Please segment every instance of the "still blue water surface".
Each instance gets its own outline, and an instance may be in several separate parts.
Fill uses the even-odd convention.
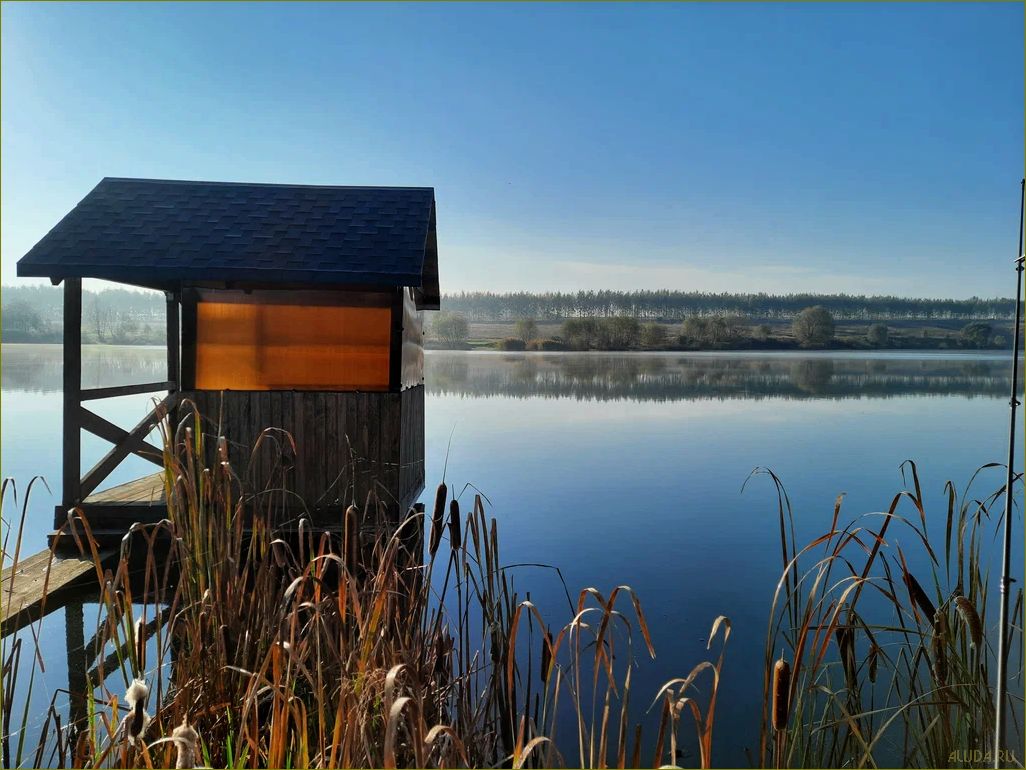
[[[491,502],[488,512],[498,518],[504,563],[537,562],[559,566],[572,594],[591,585],[604,592],[627,583],[639,593],[653,636],[658,658],[641,661],[633,687],[642,712],[664,680],[683,675],[707,656],[705,640],[714,617],[727,614],[733,625],[718,708],[716,764],[747,764],[742,750],[757,738],[767,612],[781,567],[775,494],[767,477],[756,477],[742,494],[741,487],[755,467],[769,467],[782,478],[795,508],[801,541],[827,530],[837,495],[845,492],[843,521],[868,511],[884,510],[903,485],[900,463],[912,458],[919,466],[932,537],[944,537],[944,482],[952,479],[961,490],[975,469],[987,462],[1003,462],[1007,444],[1009,364],[1004,355],[943,353],[513,354],[429,351],[426,355],[426,501],[440,479],[449,441],[447,481],[452,491],[473,483]],[[29,554],[44,547],[61,478],[61,367],[59,346],[3,345],[2,472],[23,487],[34,474],[44,475],[54,493],[35,489],[23,549]],[[83,365],[85,387],[163,380],[164,352],[158,348],[87,347]],[[514,579],[522,598],[527,591],[557,628],[571,618],[562,586],[552,571],[522,567]],[[39,713],[66,675],[63,612],[44,618],[41,640],[48,665],[41,693],[32,700]],[[147,395],[92,402],[98,413],[123,427],[134,425],[148,408]],[[150,463],[132,458],[110,477],[113,485],[152,472]],[[83,468],[91,467],[108,446],[100,439],[83,440]],[[911,536],[895,536],[915,564],[923,565],[922,548]],[[1003,471],[994,468],[978,482],[981,495],[1003,484]],[[95,607],[86,611],[86,629],[95,621]],[[469,509],[473,489],[460,498]]]

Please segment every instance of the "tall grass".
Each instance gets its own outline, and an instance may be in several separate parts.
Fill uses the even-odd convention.
[[[0,642],[3,766],[145,767],[562,766],[599,767],[675,766],[692,752],[701,767],[714,766],[716,708],[731,622],[715,618],[709,636],[710,659],[641,698],[631,687],[639,666],[656,652],[639,599],[628,586],[568,594],[569,618],[561,627],[514,588],[514,570],[501,560],[498,529],[480,494],[452,496],[443,482],[428,513],[415,508],[396,530],[373,495],[339,513],[335,532],[315,531],[306,519],[284,529],[286,490],[248,490],[223,437],[194,410],[182,422],[161,421],[168,520],[133,527],[113,565],[103,564],[86,518],[74,511],[63,529],[94,562],[99,605],[83,713],[69,725],[53,696],[36,737],[28,738],[30,696],[39,666],[38,623]],[[994,583],[988,551],[1001,524],[1002,487],[981,497],[975,474],[962,495],[949,483],[938,506],[925,501],[915,464],[904,465],[909,489],[894,496],[887,510],[844,521],[839,497],[826,532],[803,545],[783,482],[767,470],[776,494],[782,575],[772,594],[765,648],[764,704],[754,765],[780,767],[904,766],[917,767],[977,766],[993,735]],[[1009,748],[1022,746],[1023,593],[1012,598]],[[4,519],[3,558],[5,569],[21,557],[19,527]],[[271,430],[255,451],[277,451],[292,440]],[[0,506],[18,498],[4,485]]]
[[[926,767],[977,766],[991,759],[995,714],[992,676],[997,646],[995,616],[987,607],[1000,576],[993,574],[988,549],[1003,520],[1004,486],[983,497],[974,492],[978,470],[960,496],[949,481],[941,507],[927,505],[914,462],[902,465],[911,489],[896,494],[887,510],[842,522],[842,500],[839,496],[828,531],[804,545],[798,543],[792,506],[779,478],[764,470],[776,487],[783,563],[771,610],[765,650],[765,700],[760,739],[760,764],[775,767],[850,767],[879,766]],[[1009,689],[1009,753],[1001,764],[1021,767],[1023,696],[1023,592],[1020,586],[1013,596],[1008,643],[1015,682]],[[779,685],[780,660],[790,670],[786,683]],[[923,565],[915,574],[909,564]]]
[[[175,425],[166,414],[161,423],[168,520],[133,526],[114,565],[103,565],[86,517],[73,510],[64,530],[95,563],[99,613],[83,719],[64,726],[54,705],[32,755],[33,763],[80,767],[210,766],[219,767],[633,766],[674,764],[685,742],[698,746],[701,765],[711,765],[716,692],[730,623],[717,618],[710,636],[720,655],[658,691],[646,730],[632,718],[632,671],[654,651],[641,603],[628,586],[580,591],[565,626],[550,629],[545,615],[515,590],[512,570],[501,561],[497,523],[486,515],[483,498],[475,494],[465,513],[442,484],[429,519],[417,509],[397,529],[385,526],[382,505],[373,496],[340,514],[337,532],[315,531],[304,518],[290,531],[273,525],[286,519],[266,501],[287,497],[252,493],[236,471],[227,443],[195,410]],[[18,732],[6,711],[2,738],[5,767],[22,765],[29,753],[9,750]],[[5,689],[13,688],[18,666],[9,650],[4,660]],[[278,442],[264,441],[262,451],[271,451]]]

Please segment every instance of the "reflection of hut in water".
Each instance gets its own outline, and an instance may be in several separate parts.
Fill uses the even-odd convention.
[[[64,284],[64,477],[58,523],[68,508],[80,505],[98,533],[120,534],[134,521],[157,521],[165,515],[159,474],[106,490],[100,488],[113,469],[131,453],[161,464],[161,451],[146,441],[156,417],[152,412],[133,429],[121,429],[86,408],[88,400],[166,390],[163,405],[174,410],[188,397],[205,413],[212,434],[225,436],[244,461],[264,427],[280,427],[294,435],[297,453],[280,462],[252,462],[247,480],[255,491],[283,482],[328,523],[340,505],[373,490],[394,509],[405,510],[423,490],[424,412],[422,310],[439,308],[434,194],[432,188],[328,187],[125,179],[104,179],[17,264],[20,276],[43,276]],[[167,299],[167,379],[145,384],[83,389],[81,378],[82,278],[95,278],[164,291]],[[112,442],[113,447],[84,477],[81,472],[80,431],[86,430]]]

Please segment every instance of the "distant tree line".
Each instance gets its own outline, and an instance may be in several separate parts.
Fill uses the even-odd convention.
[[[82,305],[82,329],[84,342],[110,344],[162,344],[165,336],[165,299],[159,292],[111,289],[99,291],[84,290]],[[4,286],[0,291],[0,332],[5,342],[61,342],[63,329],[63,292],[61,287],[45,286]]]
[[[789,333],[775,334],[768,324],[750,325],[744,317],[736,315],[690,316],[679,326],[652,321],[643,322],[629,316],[585,317],[564,319],[558,332],[551,337],[539,338],[539,325],[534,318],[519,318],[514,325],[514,336],[496,340],[492,345],[501,350],[593,350],[608,351],[641,350],[702,350],[815,348],[883,348],[892,347],[985,349],[1006,347],[1007,341],[988,321],[971,321],[965,324],[957,335],[947,331],[943,337],[931,338],[925,328],[917,337],[902,336],[895,341],[887,324],[879,322],[869,325],[864,335],[853,337],[850,333],[840,340],[835,338],[835,319],[828,309],[818,305],[805,308],[791,320]],[[470,347],[470,325],[464,314],[444,309],[435,315],[428,329],[428,337],[442,346],[457,349]]]
[[[511,321],[520,317],[552,321],[574,318],[626,316],[644,320],[680,321],[693,316],[741,316],[753,319],[791,320],[807,307],[820,305],[838,320],[917,320],[963,319],[967,320],[1012,319],[1014,312],[1014,300],[1005,298],[934,299],[838,294],[816,294],[800,293],[783,295],[670,291],[607,291],[594,291],[529,293],[525,292],[498,293],[484,292],[467,292],[445,295],[442,300],[442,309],[460,313],[470,321],[485,322]]]

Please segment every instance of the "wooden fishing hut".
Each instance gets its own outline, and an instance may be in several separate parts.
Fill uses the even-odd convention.
[[[115,425],[89,409],[89,401],[133,394],[166,392],[160,403],[176,414],[185,398],[194,402],[204,416],[213,448],[219,435],[226,438],[236,467],[248,467],[246,481],[252,491],[280,483],[282,460],[247,461],[262,430],[279,427],[293,435],[296,450],[284,465],[284,483],[319,524],[338,524],[341,508],[372,490],[396,512],[406,511],[424,486],[424,401],[422,311],[439,308],[435,205],[433,188],[318,186],[105,178],[17,263],[18,276],[44,277],[64,286],[63,367],[63,484],[54,526],[61,526],[70,507],[81,507],[98,537],[120,537],[133,523],[158,521],[167,515],[160,473],[105,489],[107,476],[132,453],[161,466],[161,450],[147,439],[157,421],[155,410],[130,429]],[[89,278],[163,291],[166,298],[167,377],[164,381],[88,389],[81,387],[82,279]],[[113,446],[83,475],[81,464],[81,431],[98,435]]]

